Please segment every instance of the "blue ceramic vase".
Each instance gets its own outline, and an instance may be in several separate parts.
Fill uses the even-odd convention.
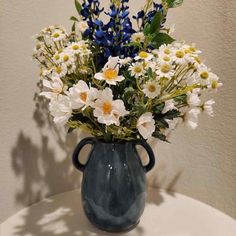
[[[106,143],[94,138],[86,138],[79,143],[75,150],[72,158],[74,166],[79,170],[83,172],[82,191],[82,200],[84,211],[89,221],[99,229],[109,232],[120,232],[129,231],[137,225],[144,210],[146,194],[146,178],[145,174],[152,169],[155,163],[155,158],[151,147],[144,141],[140,141],[117,143]],[[86,164],[81,164],[78,157],[81,150],[87,144],[93,145]],[[149,163],[145,166],[143,166],[136,148],[137,144],[143,146],[146,150],[149,156]]]

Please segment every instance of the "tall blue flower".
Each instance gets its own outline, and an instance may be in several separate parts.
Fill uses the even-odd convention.
[[[142,29],[143,31],[144,26],[148,23],[152,23],[150,22],[154,19],[153,18],[157,12],[162,12],[163,10],[163,5],[161,4],[155,3],[154,1],[152,9],[145,13],[144,10],[139,11],[135,16],[132,17],[137,20],[138,25],[141,31]],[[163,22],[163,24],[165,20],[164,18]]]
[[[131,21],[129,17],[129,8],[127,4],[130,0],[121,0],[119,6],[111,1],[110,10],[106,13],[109,17],[108,23],[103,23],[99,18],[100,12],[104,10],[100,8],[99,0],[88,0],[83,2],[82,8],[83,8],[81,13],[84,20],[87,20],[89,27],[89,29],[85,31],[84,36],[92,40],[97,47],[98,45],[102,52],[97,58],[100,65],[104,65],[106,63],[109,56],[114,56],[127,57],[135,55],[136,50],[135,48],[125,46],[131,41],[131,36],[135,31],[133,30]]]

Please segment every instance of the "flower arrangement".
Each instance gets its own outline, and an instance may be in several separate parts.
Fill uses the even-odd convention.
[[[129,14],[128,0],[110,0],[110,7],[108,11],[101,7],[99,0],[83,0],[82,4],[75,0],[75,4],[79,17],[71,17],[73,24],[71,33],[67,33],[65,29],[59,26],[51,26],[42,30],[36,37],[36,44],[33,56],[40,64],[40,80],[43,86],[42,95],[49,99],[49,110],[56,124],[68,126],[68,131],[78,128],[88,131],[94,136],[109,142],[114,141],[148,139],[152,136],[167,142],[166,132],[174,127],[172,125],[184,120],[194,130],[197,126],[199,113],[204,112],[213,117],[213,110],[212,106],[215,102],[211,99],[206,101],[201,100],[202,95],[216,91],[222,84],[217,76],[205,65],[200,57],[201,51],[197,49],[195,45],[176,41],[171,37],[172,29],[164,27],[169,8],[179,7],[184,0],[164,0],[159,4],[151,0],[147,0],[142,10],[133,17],[133,21],[137,23],[137,27],[132,23]],[[101,20],[103,14],[107,15],[108,20],[105,22]]]

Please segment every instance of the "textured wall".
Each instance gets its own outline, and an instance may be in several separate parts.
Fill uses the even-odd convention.
[[[0,125],[1,133],[0,184],[1,188],[0,201],[0,222],[23,207],[37,201],[43,197],[78,187],[80,182],[80,177],[71,165],[69,157],[77,141],[76,134],[72,134],[65,140],[63,135],[58,135],[58,131],[45,123],[44,106],[35,111],[34,93],[38,90],[36,86],[38,69],[31,59],[31,50],[33,43],[31,36],[38,32],[41,28],[50,24],[61,24],[68,28],[70,24],[68,18],[75,13],[72,0],[26,0],[22,1],[6,0],[0,0],[0,84],[1,88],[0,99]],[[199,47],[205,51],[205,56],[208,63],[224,82],[224,86],[220,93],[215,97],[217,103],[215,119],[209,119],[202,115],[199,129],[193,132],[181,125],[171,137],[172,145],[168,144],[152,142],[158,159],[156,170],[151,173],[149,177],[151,185],[164,187],[168,190],[175,190],[206,202],[236,218],[236,171],[235,152],[236,138],[235,119],[236,115],[235,102],[236,95],[234,89],[236,85],[235,74],[236,50],[235,43],[236,35],[235,31],[236,23],[236,2],[232,0],[197,0],[186,0],[183,7],[172,11],[169,18],[169,24],[176,23],[176,37],[191,42],[196,42]],[[144,1],[130,0],[134,8],[138,8],[137,1],[140,6]]]

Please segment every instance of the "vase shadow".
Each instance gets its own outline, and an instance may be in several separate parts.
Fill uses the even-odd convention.
[[[28,206],[40,200],[45,197],[49,197],[53,195],[79,188],[81,182],[82,176],[72,165],[70,157],[79,139],[85,138],[88,134],[80,134],[79,136],[75,133],[71,133],[65,139],[61,134],[61,132],[53,123],[47,109],[47,101],[36,94],[34,98],[36,105],[35,110],[33,114],[33,118],[36,123],[40,140],[37,144],[32,141],[31,137],[22,131],[19,133],[16,143],[12,149],[11,155],[12,167],[17,177],[22,179],[22,186],[18,186],[15,198],[16,205]],[[44,201],[40,202],[39,204],[29,208],[22,219],[23,223],[14,228],[14,234],[11,236],[27,236],[33,235],[42,236],[61,235],[65,236],[82,235],[111,235],[111,234],[99,231],[94,227],[90,225],[83,212],[79,193],[75,196],[62,202]],[[49,141],[50,139],[47,135],[48,131],[52,132],[58,148],[63,151],[64,158],[59,160],[56,155],[55,146],[51,146]],[[152,203],[159,205],[164,201],[160,193],[148,194],[147,203]],[[137,225],[134,235],[140,236],[144,234],[143,228]],[[179,177],[174,178],[170,185],[172,190],[181,174],[180,172]],[[62,231],[60,232],[58,227],[61,223]],[[86,156],[87,150],[81,154]],[[122,236],[127,234],[118,234]]]
[[[74,190],[74,191],[63,193],[65,194],[60,194],[51,199],[46,199],[31,207],[27,209],[23,210],[19,224],[11,229],[11,236],[24,236],[28,235],[47,236],[59,235],[66,236],[72,236],[76,235],[85,236],[90,236],[117,235],[121,236],[123,235],[142,236],[144,232],[143,228],[141,226],[137,226],[136,228],[129,232],[125,233],[114,234],[105,232],[98,229],[93,226],[87,219],[83,211],[81,201],[80,190]]]

